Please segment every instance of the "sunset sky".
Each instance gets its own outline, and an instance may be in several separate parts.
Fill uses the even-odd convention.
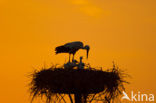
[[[156,94],[156,23],[156,0],[1,0],[0,3],[0,67],[1,65],[0,74],[0,103],[30,103],[29,90],[28,85],[30,81],[28,75],[32,73],[35,69],[39,70],[43,67],[48,67],[54,64],[62,64],[68,60],[68,54],[55,55],[54,48],[65,43],[73,41],[82,41],[86,44],[90,45],[91,49],[90,48],[89,60],[83,60],[95,67],[103,67],[104,70],[112,67],[112,60],[118,65],[120,69],[124,70],[132,77],[127,79],[131,83],[125,87],[129,94],[132,89],[137,93],[139,90],[141,93]],[[86,52],[81,49],[76,55],[77,60],[81,55],[85,56]],[[41,101],[33,103],[43,103]]]

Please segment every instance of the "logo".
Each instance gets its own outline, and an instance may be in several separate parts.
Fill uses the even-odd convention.
[[[131,92],[129,96],[125,91],[123,91],[123,95],[121,99],[123,100],[127,100],[133,102],[134,100],[134,102],[138,101],[147,102],[153,102],[154,100],[154,94],[147,94],[139,92],[135,93],[132,91]]]

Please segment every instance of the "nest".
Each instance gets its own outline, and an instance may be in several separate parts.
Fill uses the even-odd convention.
[[[52,67],[48,69],[43,69],[39,71],[35,71],[32,76],[31,87],[30,89],[33,96],[33,97],[45,95],[49,101],[50,101],[53,96],[57,94],[87,94],[88,96],[87,101],[98,100],[100,97],[100,100],[105,99],[105,101],[108,100],[110,101],[119,95],[124,88],[123,83],[125,82],[123,79],[124,77],[121,72],[117,68],[113,67],[112,69],[105,71],[101,70],[97,70],[94,68],[88,67],[84,69],[64,69],[63,67],[61,68]],[[99,94],[102,96],[97,96],[96,98],[95,94]]]

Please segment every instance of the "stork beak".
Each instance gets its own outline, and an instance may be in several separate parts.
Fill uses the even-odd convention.
[[[89,50],[89,49],[87,49],[87,58],[88,60]]]

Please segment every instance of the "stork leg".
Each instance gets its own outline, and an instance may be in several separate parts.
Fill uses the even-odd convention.
[[[74,59],[74,53],[73,55],[72,62]]]
[[[69,54],[69,63],[70,61],[70,55],[72,54]]]

